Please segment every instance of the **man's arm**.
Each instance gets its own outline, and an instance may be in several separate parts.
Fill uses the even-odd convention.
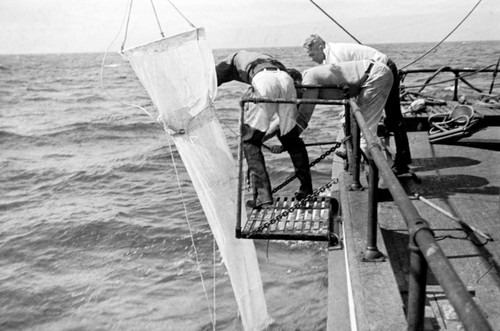
[[[264,142],[270,139],[278,134],[279,130],[279,118],[275,118],[270,124],[269,128],[263,138],[263,142]]]
[[[300,133],[301,133],[306,129],[311,118],[315,108],[315,104],[300,104],[298,111],[297,121],[297,125]],[[303,94],[302,99],[317,99],[319,94],[319,89],[307,89]]]

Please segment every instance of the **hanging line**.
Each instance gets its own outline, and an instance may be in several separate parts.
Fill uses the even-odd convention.
[[[189,21],[175,5],[169,0],[168,1],[171,5],[184,19],[191,27],[196,28],[196,26]]]
[[[318,5],[312,0],[309,1],[312,3],[321,11],[329,18],[338,26],[352,38],[359,44],[363,44],[357,39],[350,33],[341,25],[327,13]]]
[[[415,60],[401,68],[401,70],[404,69],[420,60],[424,57],[426,56],[436,48],[442,44],[449,36],[455,32],[458,28],[472,13],[480,3],[483,0],[479,0],[476,4],[471,10],[462,20],[446,37],[437,44],[421,56]]]
[[[120,51],[123,53],[123,52],[128,34],[129,22],[130,22],[131,12],[133,1],[134,0],[130,0],[129,2],[129,6],[126,23],[124,38],[122,43]]]
[[[105,52],[103,58],[101,65],[100,76],[100,83],[103,90],[106,95],[113,100],[123,105],[128,106],[139,108],[153,119],[153,121],[156,121],[154,116],[143,107],[139,105],[127,103],[120,100],[116,97],[110,94],[104,85],[103,77],[104,73],[105,62],[110,49],[115,42],[118,38],[123,27],[125,20],[125,16],[122,21],[121,25],[115,37],[111,42]],[[129,7],[129,13],[128,17],[130,17],[130,9],[132,4],[132,0],[130,0]],[[122,52],[123,50],[124,42],[122,45]],[[126,24],[128,27],[128,19]]]
[[[133,1],[134,0],[130,0],[127,21],[126,26],[123,43],[122,42],[121,51],[123,52],[128,34],[129,24],[130,20]],[[164,38],[164,34],[161,26],[159,18],[157,14],[156,9],[154,5],[153,0],[150,0],[153,10],[162,38]],[[168,1],[170,4],[178,13],[191,27],[196,28],[196,26],[188,20],[176,6],[169,0]]]
[[[171,138],[167,136],[168,141],[170,150],[170,154],[172,161],[174,170],[176,175],[177,183],[182,202],[183,207],[186,221],[189,231],[195,258],[198,271],[204,293],[207,306],[209,312],[212,325],[215,331],[215,312],[211,310],[208,294],[207,288],[206,288],[199,257],[198,252],[194,238],[193,230],[189,219],[186,202],[184,196],[181,184],[179,179],[179,175],[175,160],[171,142]]]
[[[154,5],[153,0],[150,0],[151,5],[153,9],[153,11],[155,15],[160,32],[160,33],[163,39],[165,37],[159,20],[156,10]]]

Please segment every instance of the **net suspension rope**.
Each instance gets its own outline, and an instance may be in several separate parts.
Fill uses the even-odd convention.
[[[104,54],[103,59],[101,64],[100,77],[100,84],[105,94],[111,99],[120,104],[127,106],[138,108],[140,109],[148,115],[151,119],[155,120],[154,116],[142,106],[135,104],[127,103],[120,100],[116,97],[110,94],[106,87],[105,87],[103,79],[106,59],[110,49],[115,42],[118,38],[125,22],[125,16],[124,18],[118,31],[118,32],[114,38],[110,43]],[[126,24],[127,26],[128,24],[128,19]],[[123,44],[122,46],[122,51],[123,49]],[[129,2],[131,3],[132,0]]]
[[[133,2],[133,0],[130,0],[129,5],[126,24],[124,37],[121,49],[122,52],[124,48],[128,34],[129,25],[131,14]],[[159,28],[160,35],[164,38],[164,33],[162,29],[161,25],[153,0],[150,0],[151,5]],[[177,12],[192,28],[196,28],[196,27],[192,22],[187,19],[185,15],[169,0],[167,0],[170,4]]]

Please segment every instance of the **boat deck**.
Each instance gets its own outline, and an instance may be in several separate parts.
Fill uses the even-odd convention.
[[[485,149],[481,144],[459,145],[430,144],[426,132],[409,132],[413,160],[412,169],[419,179],[410,176],[401,178],[400,182],[410,197],[417,193],[474,227],[492,236],[494,240],[489,242],[474,232],[465,232],[457,222],[417,198],[412,201],[420,214],[430,225],[438,242],[463,282],[489,321],[494,330],[500,330],[500,228],[500,153],[492,149]],[[407,330],[405,312],[408,292],[409,264],[409,238],[406,224],[388,192],[380,191],[378,249],[386,256],[386,261],[364,262],[362,256],[366,248],[367,190],[353,191],[348,190],[349,178],[344,172],[340,177],[339,184],[333,188],[332,194],[339,194],[343,225],[343,249],[332,249],[329,254],[329,297],[328,330],[350,330],[355,323],[358,330]],[[459,330],[462,326],[440,286],[429,270],[427,289],[425,330]],[[343,171],[341,164],[333,162],[333,177]],[[362,184],[367,187],[365,173],[361,173]],[[498,109],[490,116],[497,116]],[[497,132],[499,128],[490,128]]]

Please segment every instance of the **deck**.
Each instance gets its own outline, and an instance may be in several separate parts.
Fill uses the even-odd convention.
[[[498,135],[499,127],[490,128],[470,137],[469,143],[461,142],[453,145],[429,144],[426,131],[415,131],[409,133],[413,162],[411,167],[420,182],[410,176],[399,178],[402,186],[411,198],[416,192],[469,225],[491,235],[495,240],[487,241],[476,233],[463,231],[460,224],[422,201],[415,198],[413,202],[419,213],[430,225],[439,244],[478,305],[487,317],[494,330],[500,330],[500,247],[500,155],[497,142],[492,142],[492,133]],[[409,273],[408,232],[403,218],[388,192],[380,190],[378,216],[379,225],[378,238],[378,247],[386,259],[374,262],[364,262],[362,258],[366,240],[367,191],[349,191],[349,176],[343,172],[338,183],[332,190],[332,194],[338,196],[341,205],[342,227],[341,248],[333,248],[329,254],[329,297],[328,330],[351,330],[356,326],[357,330],[403,330],[407,328],[405,314]],[[428,273],[425,330],[462,330],[461,324],[431,271]],[[477,109],[493,119],[498,117],[499,111],[486,108]],[[341,164],[333,162],[333,177],[343,171]],[[361,173],[362,184],[366,187],[366,175]]]

